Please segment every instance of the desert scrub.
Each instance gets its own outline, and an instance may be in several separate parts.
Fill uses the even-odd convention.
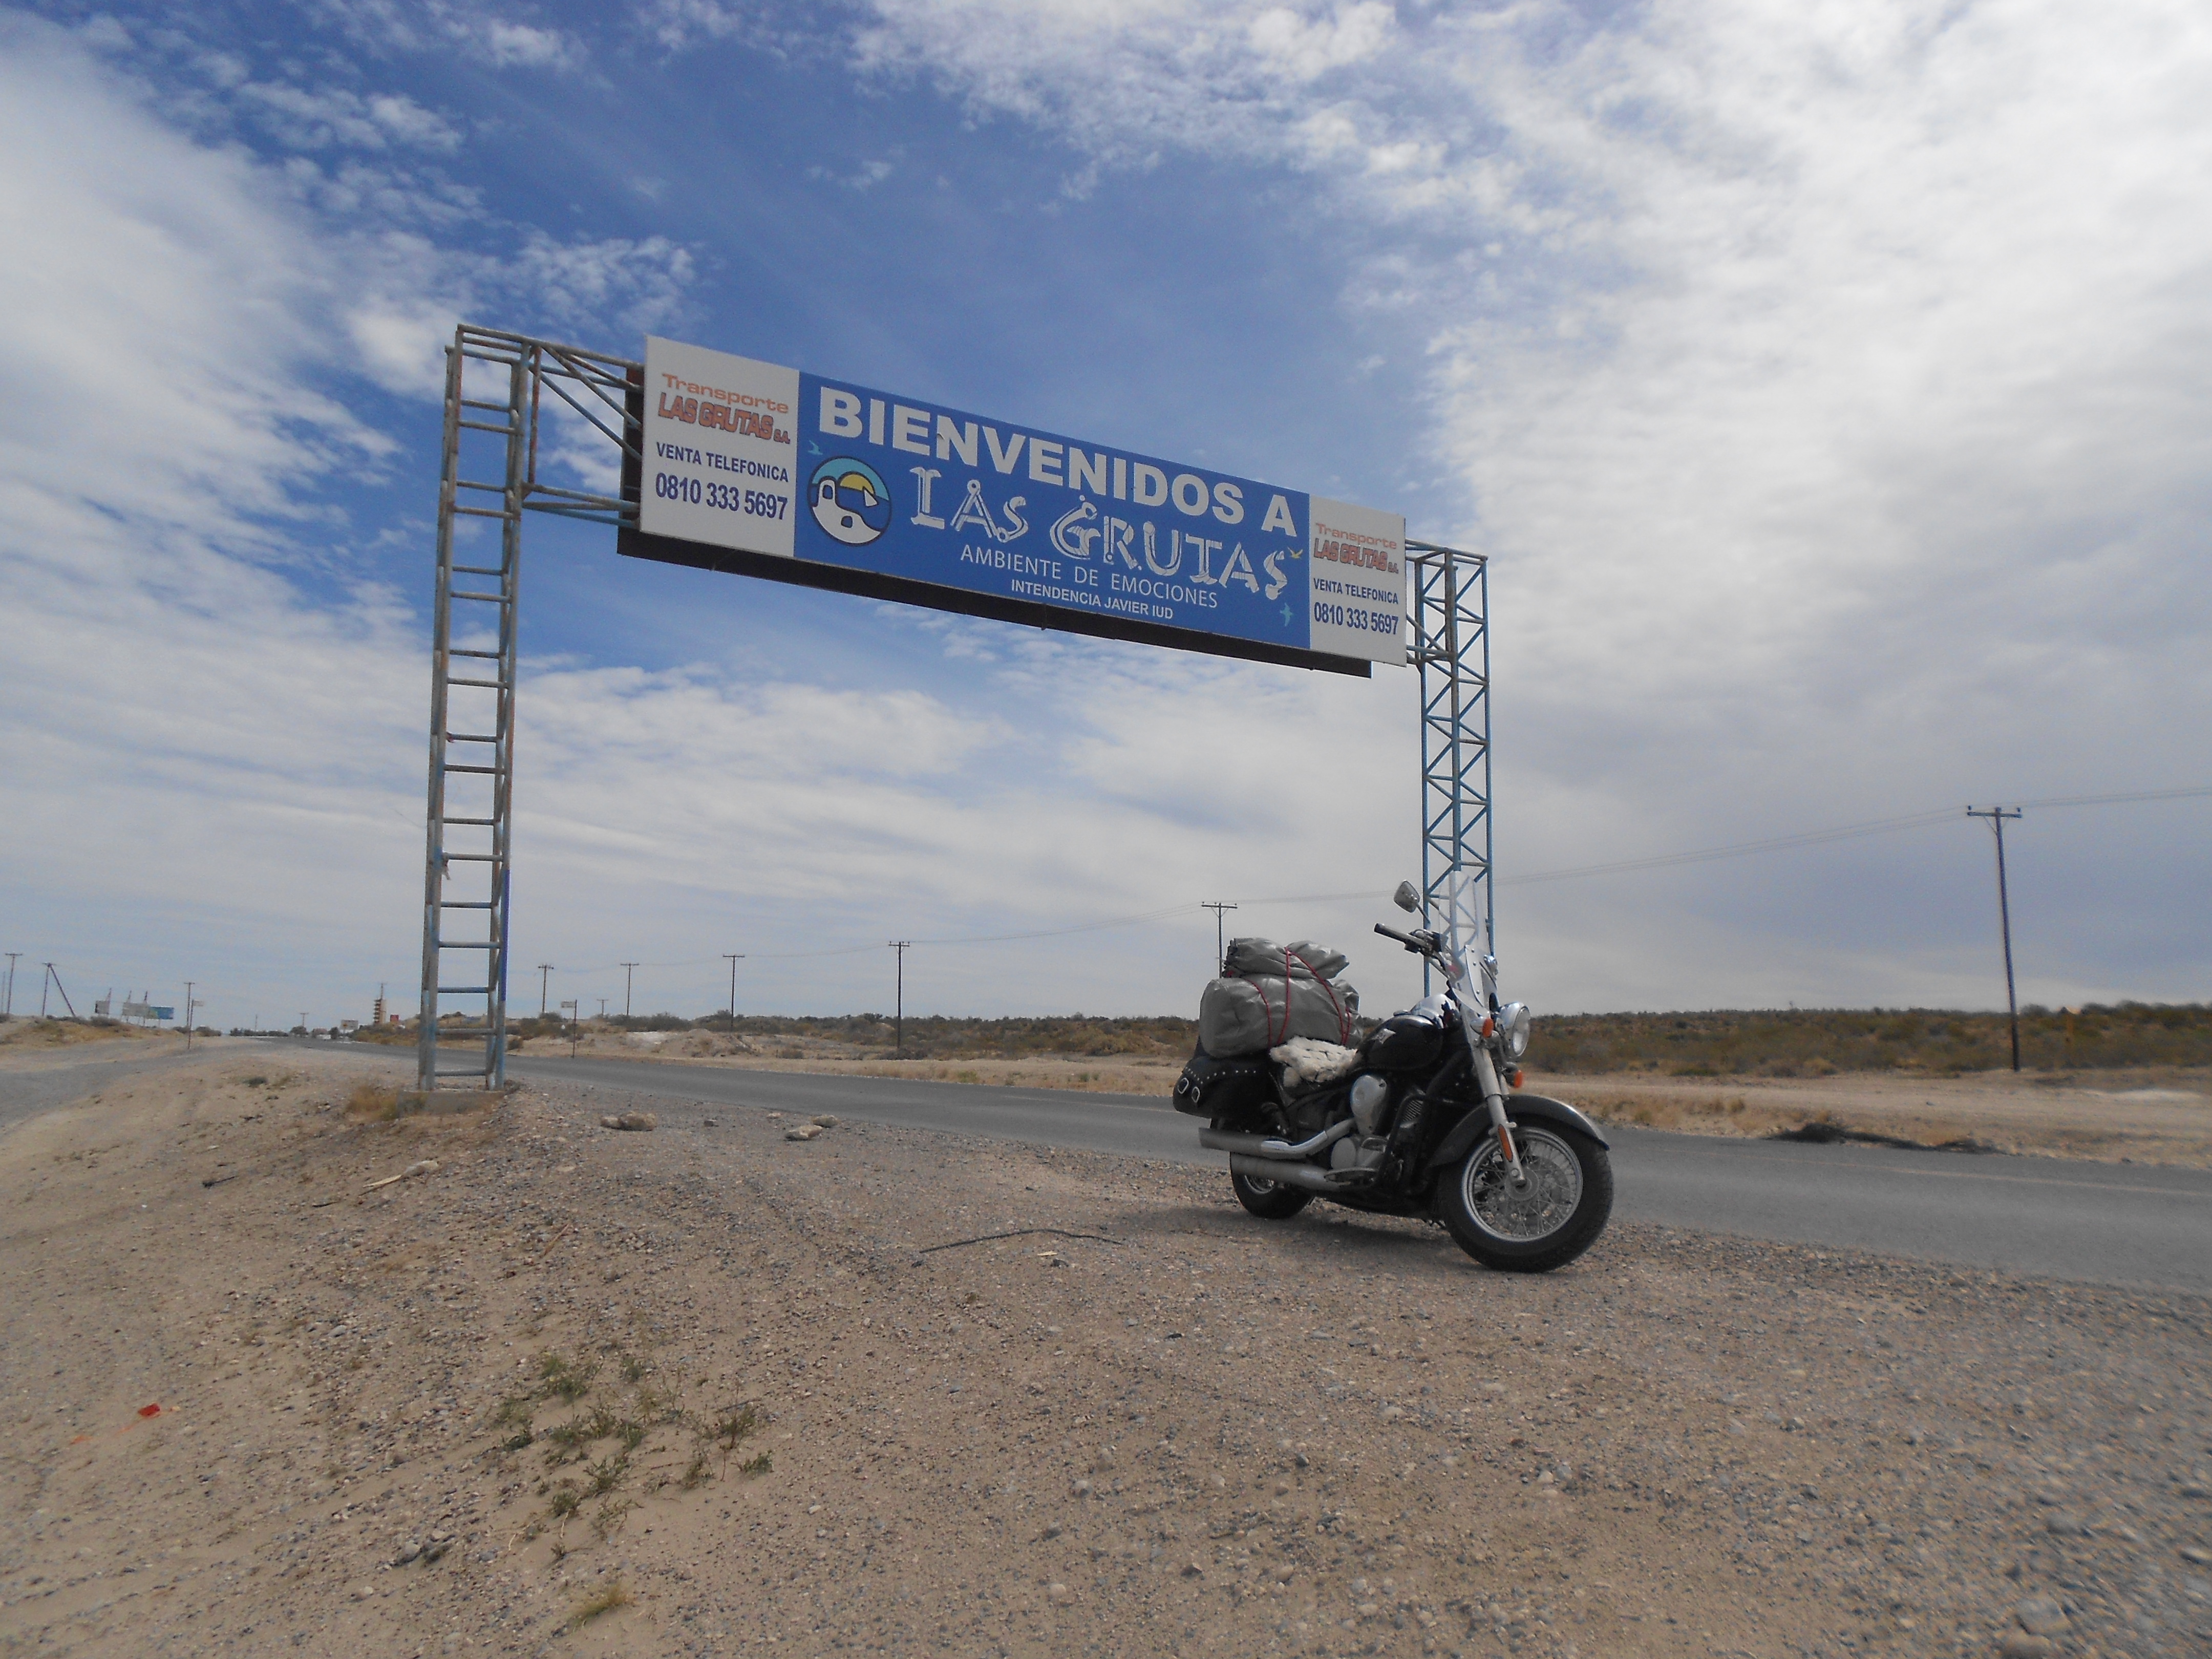
[[[538,1392],[539,1398],[557,1398],[571,1404],[588,1392],[597,1374],[597,1364],[586,1362],[572,1362],[550,1350],[538,1355],[539,1383]]]
[[[356,1087],[347,1098],[343,1115],[350,1121],[363,1122],[390,1122],[422,1109],[424,1098],[421,1094],[376,1085],[364,1084]]]
[[[586,1467],[586,1485],[583,1495],[586,1497],[600,1497],[612,1492],[628,1474],[629,1460],[626,1455],[617,1453]]]
[[[702,1443],[695,1448],[693,1455],[677,1483],[682,1491],[694,1491],[711,1477],[711,1460],[708,1448]]]
[[[547,1455],[549,1463],[556,1466],[580,1456],[595,1442],[616,1436],[622,1425],[611,1412],[603,1407],[548,1429],[541,1437],[550,1444]]]
[[[618,1581],[613,1581],[579,1604],[570,1615],[566,1627],[574,1630],[607,1613],[634,1603],[635,1598]]]
[[[619,1528],[630,1512],[641,1506],[630,1498],[609,1498],[592,1515],[591,1524],[595,1534],[603,1543]]]

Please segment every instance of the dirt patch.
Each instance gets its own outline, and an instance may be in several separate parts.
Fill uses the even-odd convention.
[[[2062,1651],[2161,1659],[2203,1650],[2212,1450],[2212,1305],[1620,1225],[1571,1270],[1534,1280],[1482,1273],[1431,1229],[1320,1211],[1268,1225],[1235,1208],[1222,1176],[843,1122],[801,1144],[763,1113],[719,1112],[715,1129],[601,1130],[599,1115],[642,1103],[612,1090],[534,1089],[462,1118],[348,1119],[361,1061],[315,1055],[258,1085],[234,1061],[137,1081],[0,1137],[0,1378],[13,1425],[0,1474],[0,1641],[95,1655],[193,1651],[830,1651],[1640,1655],[1984,1654],[2031,1622],[2059,1630]],[[438,1171],[372,1189],[370,1183],[434,1158]]]
[[[1168,1095],[1187,1055],[1154,1059],[1041,1054],[1012,1060],[987,1058],[894,1060],[886,1055],[856,1057],[848,1050],[833,1053],[829,1044],[730,1036],[727,1033],[701,1031],[624,1033],[617,1030],[594,1030],[580,1035],[574,1051],[581,1058],[710,1064],[738,1070],[896,1078],[995,1086],[1060,1089],[1093,1092]],[[568,1040],[533,1039],[521,1051],[526,1054],[568,1055],[571,1048]]]
[[[1876,1143],[1932,1146],[1969,1144],[1980,1149],[2102,1160],[2212,1168],[2212,1079],[2203,1073],[2161,1069],[2132,1073],[1916,1079],[1856,1074],[1823,1079],[1721,1078],[1686,1088],[1680,1081],[1530,1072],[1527,1088],[1572,1101],[1602,1121],[1698,1133],[1759,1137],[1781,1133],[1838,1133]]]
[[[106,1021],[25,1018],[19,1016],[0,1023],[0,1054],[29,1053],[103,1042],[126,1042],[173,1045],[181,1052],[185,1042],[182,1034]]]

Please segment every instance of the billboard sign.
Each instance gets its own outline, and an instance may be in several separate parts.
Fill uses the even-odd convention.
[[[1365,673],[1367,664],[1407,661],[1404,519],[1188,463],[1178,463],[701,347],[647,339],[638,526],[622,550],[644,556],[720,564],[677,549],[722,549],[752,557],[727,568],[1048,626]]]
[[[174,1006],[153,1005],[146,1002],[126,1001],[122,1004],[122,1014],[124,1018],[162,1022],[172,1021],[174,1018]]]

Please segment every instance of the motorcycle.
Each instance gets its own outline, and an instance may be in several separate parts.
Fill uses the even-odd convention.
[[[1457,926],[1401,933],[1377,923],[1374,930],[1425,960],[1446,987],[1368,1032],[1345,1070],[1322,1082],[1297,1083],[1273,1066],[1196,1061],[1178,1091],[1178,1108],[1210,1115],[1200,1145],[1229,1154],[1232,1188],[1242,1207],[1261,1219],[1289,1219],[1316,1197],[1356,1210],[1439,1222],[1468,1255],[1492,1270],[1549,1272],[1587,1251],[1607,1224],[1614,1194],[1607,1142],[1596,1126],[1570,1103],[1520,1091],[1532,1020],[1525,1004],[1499,1004],[1496,958],[1486,953],[1471,971]],[[1418,912],[1420,895],[1407,881],[1393,896],[1400,908]]]

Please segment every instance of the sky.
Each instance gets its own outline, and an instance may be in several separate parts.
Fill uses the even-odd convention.
[[[637,356],[649,331],[1405,514],[1412,533],[1491,560],[1497,941],[1508,991],[1544,1010],[2002,1005],[1992,844],[1966,805],[2029,803],[2006,843],[2021,1000],[2204,1000],[2212,992],[2212,797],[2056,804],[2211,787],[2212,17],[2172,4],[1265,3],[1261,0],[649,0],[610,4],[349,0],[171,4],[0,10],[1,928],[23,1012],[51,960],[73,1000],[196,988],[213,1024],[325,1023],[416,1001],[441,350],[460,319]],[[1367,931],[1419,859],[1418,706],[1409,669],[1360,680],[1065,635],[617,558],[611,532],[540,520],[525,533],[510,1007],[621,998],[632,961],[635,1010],[704,1013],[735,995],[740,1012],[888,1011],[900,937],[909,1014],[1194,1013],[1223,900],[1237,930],[1339,945],[1371,1011],[1419,994],[1413,964]],[[1794,845],[1686,862],[1668,857],[1800,836]]]

